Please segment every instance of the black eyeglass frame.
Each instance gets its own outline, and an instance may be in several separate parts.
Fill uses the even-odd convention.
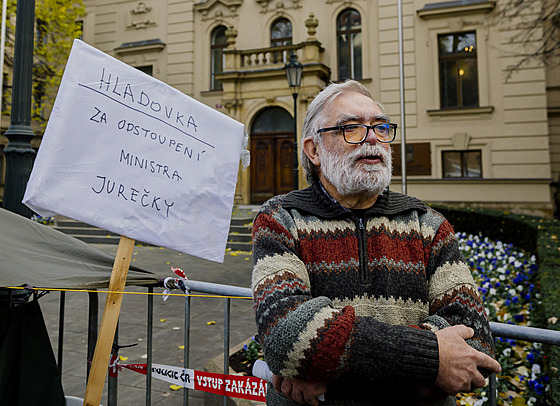
[[[370,128],[375,134],[377,141],[383,143],[389,143],[395,140],[396,136],[397,124],[395,123],[380,123],[372,125],[368,125],[359,123],[352,124],[346,124],[338,126],[318,129],[316,133],[322,133],[330,131],[341,131],[344,139],[346,143],[353,144],[359,144],[363,143],[366,139],[369,133]],[[366,128],[367,130],[362,140],[353,142],[346,139],[346,135],[345,130],[348,127],[354,127],[358,126]],[[393,129],[393,135],[392,139],[388,140],[382,140],[378,138],[376,131],[376,127],[388,125]]]

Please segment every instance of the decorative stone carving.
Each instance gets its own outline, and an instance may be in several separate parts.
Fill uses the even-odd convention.
[[[134,9],[130,10],[130,19],[127,28],[132,29],[141,29],[156,25],[155,16],[155,11],[152,11],[154,7],[150,7],[145,4],[145,2],[141,1],[136,6]]]
[[[226,30],[225,33],[227,37],[227,48],[230,49],[235,49],[236,39],[238,32],[233,26],[229,26]]]
[[[309,37],[308,37],[307,41],[313,41],[317,40],[315,37],[316,31],[317,33],[318,20],[315,18],[313,13],[310,13],[309,17],[305,22],[305,24],[307,28]]]
[[[131,12],[133,15],[140,14],[144,14],[149,12],[150,10],[151,12],[152,7],[150,7],[146,6],[144,2],[139,2],[136,7],[135,9],[131,10]]]
[[[217,13],[221,13],[220,16],[222,17],[233,18],[238,17],[237,9],[243,4],[243,0],[210,0],[194,4],[194,10],[200,13],[204,17],[203,21],[210,19],[214,19]]]
[[[273,12],[280,10],[289,9],[298,9],[302,7],[299,0],[278,0],[275,2],[271,0],[255,0],[261,7],[260,13],[263,14]]]
[[[452,143],[455,150],[467,150],[470,142],[470,138],[472,138],[466,133],[455,133],[451,138]]]

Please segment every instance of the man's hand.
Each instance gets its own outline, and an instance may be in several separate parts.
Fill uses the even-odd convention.
[[[319,404],[318,396],[325,393],[327,388],[325,382],[310,382],[288,378],[283,378],[274,374],[273,376],[272,384],[276,391],[285,395],[289,399],[301,404],[309,404],[314,406],[318,406]]]
[[[471,391],[477,388],[485,386],[485,378],[477,368],[482,368],[487,370],[491,373],[499,373],[501,370],[499,363],[485,354],[470,347],[464,340],[474,337],[474,329],[461,325],[454,326],[445,328],[436,332],[439,348],[439,372],[435,385],[450,395],[454,395],[460,392]]]

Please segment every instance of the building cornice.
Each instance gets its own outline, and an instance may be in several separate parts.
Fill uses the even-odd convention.
[[[139,41],[123,43],[118,47],[113,50],[119,55],[124,55],[138,53],[154,52],[158,52],[162,51],[165,47],[165,43],[160,39],[153,39],[151,40]]]
[[[485,13],[491,12],[496,7],[496,1],[480,0],[458,0],[454,1],[450,1],[426,4],[422,9],[416,11],[417,15],[421,18],[425,19],[453,17],[459,15],[463,15]]]
[[[484,106],[482,107],[460,108],[449,109],[431,110],[427,110],[427,115],[437,117],[440,116],[457,116],[468,115],[491,114],[494,110],[494,106]]]

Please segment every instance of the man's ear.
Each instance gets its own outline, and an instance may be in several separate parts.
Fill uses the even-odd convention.
[[[310,160],[315,166],[320,166],[320,159],[317,146],[314,141],[312,137],[305,139],[303,143],[303,150],[304,152]]]

